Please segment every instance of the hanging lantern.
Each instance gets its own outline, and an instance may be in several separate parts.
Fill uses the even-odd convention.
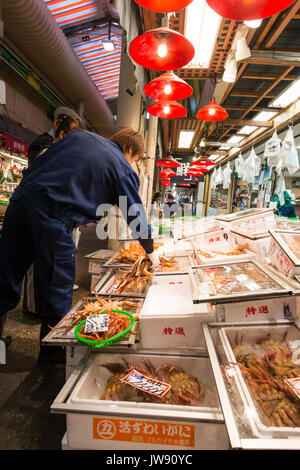
[[[191,165],[212,166],[216,165],[206,157],[204,156],[203,156],[198,159],[198,160],[191,162]]]
[[[186,116],[187,112],[186,108],[185,108],[179,103],[175,101],[163,100],[156,102],[148,107],[147,110],[150,114],[160,118],[166,118],[171,119],[180,118]]]
[[[262,19],[272,16],[288,8],[296,0],[206,0],[208,5],[219,15],[229,19],[238,21]]]
[[[191,170],[192,168],[192,170],[196,169],[198,171],[204,172],[202,173],[208,172],[208,169],[202,166],[194,165],[192,165],[194,166],[189,169]]]
[[[194,0],[135,0],[138,4],[147,9],[157,12],[165,13],[170,12],[174,12],[180,10],[184,8],[192,2]]]
[[[224,108],[218,105],[217,104],[215,100],[211,100],[213,101],[210,101],[209,105],[204,107],[200,109],[196,115],[196,118],[205,121],[220,121],[225,119],[228,118],[228,114]]]
[[[191,171],[189,170],[186,174],[186,175],[191,176],[202,176],[205,174],[199,171]]]
[[[163,186],[171,186],[173,185],[169,182],[161,182],[159,183]]]
[[[192,95],[194,89],[187,83],[172,72],[167,72],[154,79],[150,82],[144,87],[144,93],[148,96],[154,99],[161,100],[182,100]]]
[[[179,186],[187,187],[191,187],[191,185],[189,184],[181,183],[183,184],[179,184]]]
[[[132,41],[129,47],[129,54],[134,61],[143,67],[154,70],[166,71],[179,69],[191,62],[195,54],[195,49],[191,42],[182,35],[174,30],[164,26],[150,30],[139,36]]]
[[[166,167],[173,168],[182,166],[170,155],[167,155],[162,159],[156,162],[156,166],[161,167]]]
[[[170,178],[170,176],[176,176],[176,173],[169,168],[166,168],[166,170],[160,172],[159,175],[160,178]]]

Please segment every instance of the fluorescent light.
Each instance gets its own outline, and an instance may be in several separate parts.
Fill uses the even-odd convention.
[[[269,120],[277,114],[277,112],[271,111],[262,111],[253,118],[253,120],[258,121],[267,121]]]
[[[110,52],[115,50],[115,48],[114,41],[112,40],[103,40],[102,43],[103,46],[106,51],[110,51]]]
[[[231,147],[225,145],[220,147],[219,146],[219,150],[229,150]]]
[[[236,133],[240,134],[244,134],[248,135],[252,133],[252,132],[258,128],[257,126],[245,126],[243,127]]]
[[[239,143],[242,139],[243,141],[243,136],[240,136],[236,135],[234,136],[233,136],[226,141],[229,143],[233,143],[231,144]]]
[[[221,156],[218,154],[212,154],[214,155],[209,155],[209,159],[213,161],[217,159],[217,158]]]
[[[208,5],[205,0],[194,0],[187,8],[186,15],[185,37],[192,43],[195,49],[195,55],[192,61],[184,67],[191,68],[207,68],[209,67],[217,36],[221,22],[222,17],[215,13]]]
[[[180,131],[179,139],[178,148],[190,148],[195,132],[196,131]]]
[[[269,104],[270,107],[274,106],[275,107],[280,107],[284,108],[291,104],[294,101],[300,97],[300,78],[297,80],[283,91],[283,92]]]

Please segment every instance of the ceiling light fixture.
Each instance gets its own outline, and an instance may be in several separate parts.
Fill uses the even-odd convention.
[[[166,168],[166,169],[160,172],[159,175],[160,178],[170,178],[170,176],[176,176],[176,173],[169,168]]]
[[[300,97],[300,79],[298,79],[278,95],[269,105],[271,107],[280,107],[284,108],[288,106],[293,102]]]
[[[196,115],[196,118],[205,121],[220,121],[228,118],[228,114],[224,108],[218,105],[217,104],[215,100],[213,99],[214,100],[210,101],[209,105],[204,107],[200,109]]]
[[[163,99],[172,100],[181,100],[191,96],[193,92],[193,88],[187,83],[172,72],[167,72],[154,79],[150,82],[144,87],[144,93],[151,98],[159,100]]]
[[[115,50],[115,48],[114,41],[112,40],[102,40],[102,44],[105,50],[111,52]]]
[[[153,70],[166,71],[179,69],[188,63],[193,59],[195,52],[193,45],[182,35],[176,31],[164,26],[148,31],[135,38],[130,44],[129,49],[129,54],[134,61],[143,67]]]
[[[158,160],[155,165],[159,167],[174,168],[182,166],[170,155],[168,155],[163,158],[164,159]]]
[[[213,51],[222,19],[219,15],[214,12],[206,3],[205,0],[194,0],[188,7],[186,10],[186,15],[185,36],[193,45],[195,49],[195,55],[192,61],[185,66],[189,68],[209,68]]]
[[[250,0],[206,0],[209,6],[217,13],[225,18],[237,21],[253,20],[265,18],[272,16],[288,8],[296,0]]]
[[[180,133],[179,137],[178,148],[190,148],[193,138],[195,134],[195,131],[185,131],[181,130]]]
[[[147,9],[157,12],[165,13],[166,12],[172,12],[180,10],[184,8],[192,2],[192,0],[135,0],[138,4]]]
[[[147,110],[150,114],[160,118],[164,118],[173,119],[182,117],[186,116],[187,112],[186,108],[185,108],[179,103],[175,101],[167,100],[160,100],[149,106]]]

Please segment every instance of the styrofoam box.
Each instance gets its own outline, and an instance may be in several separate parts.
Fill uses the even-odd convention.
[[[236,234],[236,242],[238,245],[242,245],[246,243],[248,244],[248,248],[253,252],[256,253],[259,259],[264,262],[268,256],[271,238],[271,236],[267,236],[263,238],[255,240],[252,240],[243,236],[243,235]]]
[[[67,425],[68,447],[79,449],[180,449],[228,449],[228,439],[222,417],[221,410],[209,359],[197,357],[186,357],[167,355],[151,355],[137,354],[123,355],[107,354],[94,354],[68,400],[68,404],[74,404],[77,408],[77,413],[67,413]],[[122,359],[127,360],[136,367],[145,367],[144,360],[149,359],[155,368],[165,364],[170,364],[180,367],[187,373],[196,377],[203,383],[206,392],[203,403],[199,406],[172,405],[157,403],[141,403],[121,401],[103,400],[99,399],[103,392],[108,379],[112,376],[111,372],[101,365],[108,363],[122,363]],[[193,436],[188,445],[179,443],[180,437],[178,433],[179,427],[185,431],[185,426],[189,428],[189,434]],[[138,426],[151,428],[145,437],[145,432],[134,433],[134,437],[143,437],[143,441],[133,440],[132,426]],[[158,437],[171,439],[172,445],[163,442],[159,444]],[[82,415],[78,407],[83,409]],[[157,437],[159,427],[161,431]]]
[[[214,321],[215,317],[214,310],[211,305],[207,303],[201,304],[193,304],[190,280],[188,275],[173,275],[171,276],[163,276],[154,279],[152,284],[149,289],[139,317],[141,341],[142,347],[151,349],[156,348],[171,348],[175,346],[195,347],[206,348],[202,328],[202,323]]]

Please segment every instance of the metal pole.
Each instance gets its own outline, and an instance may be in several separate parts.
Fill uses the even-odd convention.
[[[157,136],[158,118],[154,116],[150,115],[148,127],[147,144],[146,152],[147,156],[146,175],[148,179],[148,188],[147,207],[146,206],[147,213],[148,218],[150,213],[152,198],[152,191],[154,175],[155,164],[156,144],[157,140]]]

